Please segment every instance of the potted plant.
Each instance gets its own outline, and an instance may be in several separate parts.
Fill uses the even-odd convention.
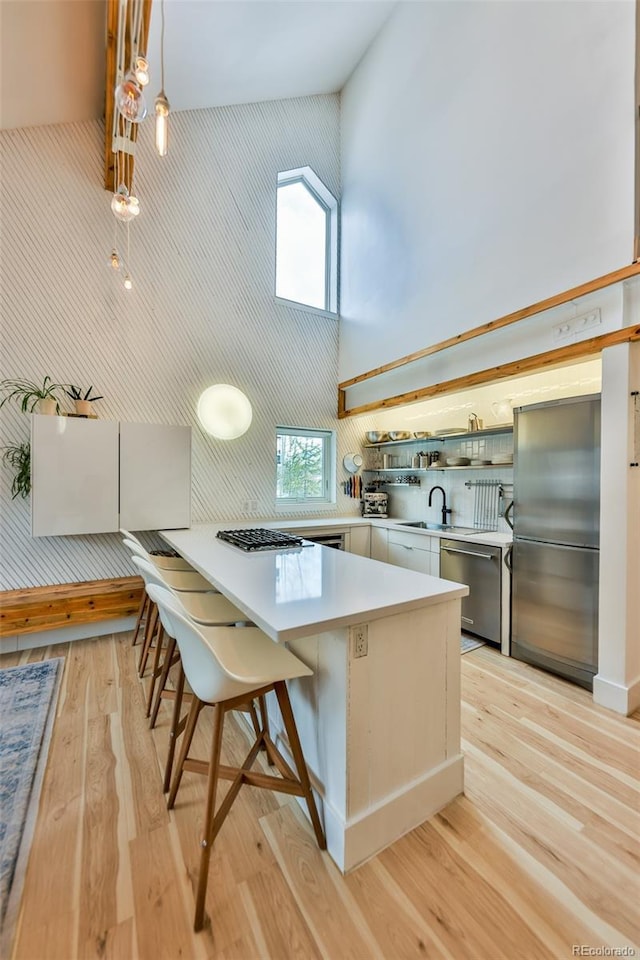
[[[0,408],[10,399],[15,398],[20,404],[22,412],[33,412],[37,406],[37,413],[54,414],[59,413],[59,403],[57,391],[65,389],[65,385],[52,382],[50,376],[45,376],[42,386],[25,378],[0,380],[0,390],[6,394],[0,402]]]
[[[93,388],[91,385],[83,395],[79,387],[73,385],[69,385],[69,389],[65,391],[69,397],[75,401],[75,410],[78,415],[87,416],[91,416],[91,408],[90,404],[95,401],[104,398],[101,396],[91,396]]]
[[[27,442],[3,447],[2,460],[16,471],[12,483],[11,489],[12,499],[14,499],[18,496],[25,498],[29,495],[31,487],[30,462],[30,444]]]

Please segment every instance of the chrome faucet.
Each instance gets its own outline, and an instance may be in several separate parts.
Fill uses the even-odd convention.
[[[443,526],[447,524],[447,516],[452,513],[452,509],[447,507],[446,500],[446,494],[444,488],[438,485],[431,488],[428,499],[428,506],[432,506],[432,495],[434,491],[439,490],[441,491],[443,497],[442,512],[442,522]]]

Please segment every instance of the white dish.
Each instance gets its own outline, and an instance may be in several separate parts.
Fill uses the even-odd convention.
[[[491,460],[487,459],[471,459],[470,464],[472,466],[483,466],[491,464]]]
[[[466,466],[470,464],[470,459],[467,457],[450,457],[446,459],[447,466]]]
[[[495,456],[491,458],[491,464],[513,464],[513,455],[503,455],[501,456]]]

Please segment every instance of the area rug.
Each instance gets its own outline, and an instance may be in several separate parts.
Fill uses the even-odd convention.
[[[484,642],[472,637],[461,635],[461,654],[464,654],[472,650],[484,645]]]
[[[23,666],[0,670],[0,956],[9,957],[17,918],[30,847],[38,811],[39,799],[56,708],[57,696],[64,660],[56,658]]]

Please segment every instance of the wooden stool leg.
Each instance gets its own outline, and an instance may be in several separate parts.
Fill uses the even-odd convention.
[[[214,704],[213,736],[208,774],[207,798],[200,863],[194,922],[194,931],[197,932],[202,929],[204,917],[204,907],[208,880],[209,864],[213,842],[213,825],[215,814],[215,804],[225,710],[223,704]]]
[[[140,678],[142,677],[146,668],[147,661],[158,622],[158,612],[156,604],[152,604],[145,629],[144,639],[141,654],[138,672]]]
[[[163,691],[165,690],[169,672],[171,667],[177,662],[177,658],[174,657],[176,646],[175,638],[168,638],[168,643],[158,686],[156,690],[155,700],[151,714],[150,725],[150,729],[154,728],[156,722]]]
[[[303,755],[285,681],[279,681],[274,684],[275,693],[277,697],[288,738],[291,751],[303,791],[318,844],[321,849],[326,849],[326,841],[317,810],[309,779],[305,760]]]
[[[204,704],[194,694],[185,731],[177,767],[171,787],[167,804],[168,808],[172,809],[174,805],[176,796],[182,777],[184,765],[193,737],[199,714]]]
[[[162,672],[162,668],[160,663],[165,633],[163,626],[160,623],[158,629],[156,636],[156,644],[151,675],[149,682],[149,689],[147,697],[146,712],[145,716],[148,717],[150,716],[156,682]]]
[[[262,729],[265,735],[270,739],[270,735],[269,722],[265,696],[261,695],[258,699],[261,719]],[[267,756],[268,764],[273,767],[274,763],[270,753],[267,750]],[[266,749],[264,745],[261,749]]]
[[[135,628],[133,633],[132,646],[137,644],[139,634],[143,624],[148,616],[148,610],[150,603],[150,599],[144,588],[136,622]]]
[[[176,694],[174,705],[171,728],[169,736],[169,746],[165,769],[163,788],[163,792],[167,793],[170,788],[172,770],[177,738],[177,731],[180,720],[180,713],[184,689],[185,679],[184,671],[181,662],[179,668],[179,674],[176,689]]]

